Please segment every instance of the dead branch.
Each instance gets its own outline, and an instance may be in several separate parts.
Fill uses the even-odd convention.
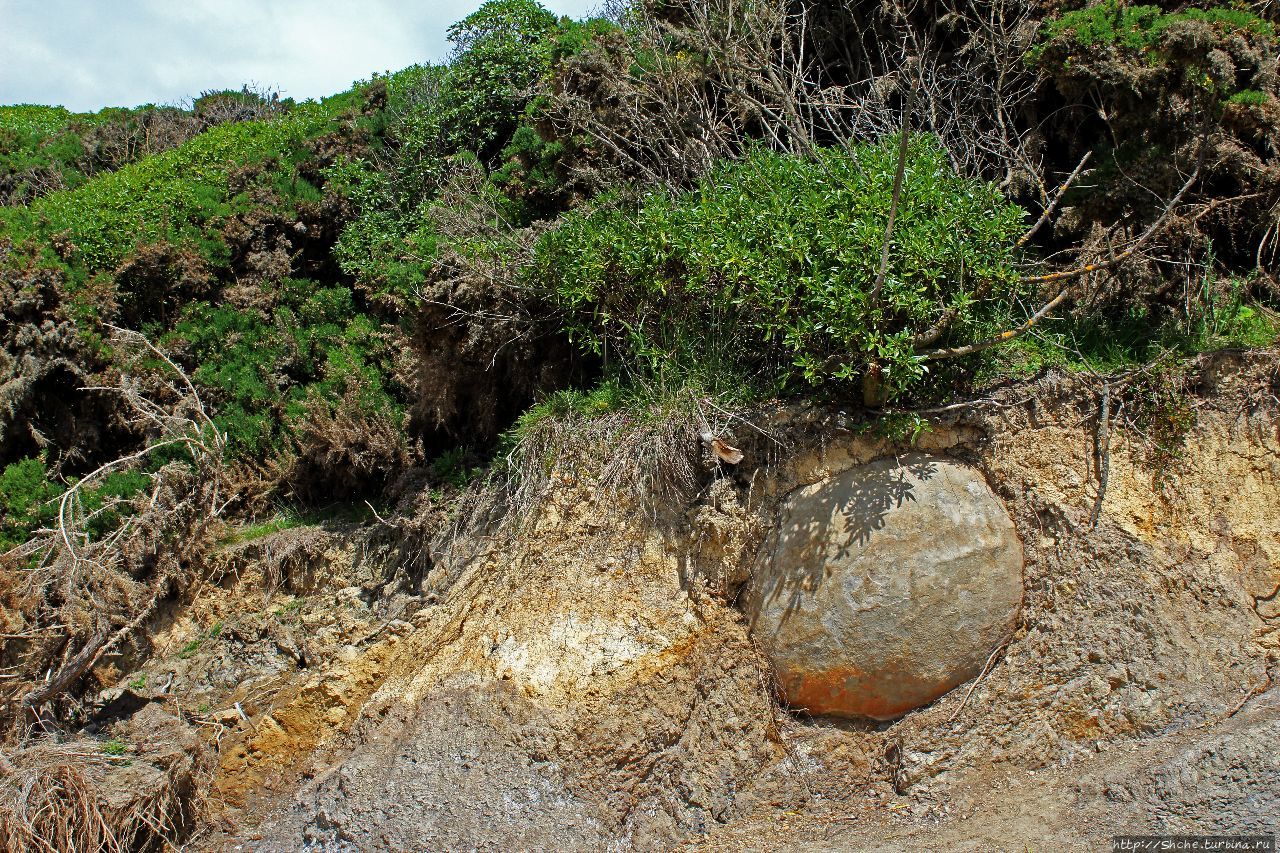
[[[716,160],[739,154],[747,140],[758,140],[773,149],[806,157],[821,147],[883,137],[904,127],[903,115],[917,113],[921,130],[937,137],[958,172],[997,180],[1005,191],[1042,183],[1038,140],[1024,114],[1040,77],[1022,58],[1035,36],[1034,11],[1028,4],[999,0],[979,5],[947,1],[941,18],[893,2],[875,10],[859,3],[797,4],[782,0],[693,0],[680,4],[678,20],[649,4],[637,4],[627,15],[627,43],[606,42],[561,67],[547,114],[559,133],[589,137],[608,163],[582,167],[650,183],[684,187],[705,173]],[[634,73],[637,56],[660,58],[643,63],[643,73]]]
[[[1071,186],[1078,178],[1092,155],[1091,151],[1085,153],[1075,168],[1057,190],[1051,202],[1039,218],[1018,240],[1015,245],[1020,248],[1030,241],[1043,225],[1052,219],[1060,203]]]
[[[888,271],[892,238],[901,195],[910,139],[910,116],[914,98],[914,86],[909,91],[907,103],[903,116],[903,123],[900,134],[896,166],[879,267],[870,296],[870,300],[873,306],[878,307],[882,288]]]
[[[22,705],[25,710],[33,714],[46,702],[69,690],[82,675],[96,665],[105,653],[129,636],[153,614],[161,599],[161,593],[167,591],[169,584],[166,577],[148,604],[135,618],[108,637],[105,631],[100,631],[78,652],[76,656],[43,684],[23,697]]]
[[[58,496],[57,524],[0,558],[31,566],[24,574],[33,594],[34,610],[24,615],[31,630],[40,632],[40,639],[22,666],[26,677],[10,684],[4,707],[21,721],[56,718],[42,715],[46,705],[75,690],[77,684],[107,653],[136,634],[165,597],[197,580],[204,537],[222,507],[224,436],[217,428],[186,373],[140,333],[113,327],[113,340],[127,359],[132,353],[161,360],[162,370],[123,374],[116,388],[94,388],[93,393],[119,393],[145,437],[143,447],[102,464],[70,485]],[[86,506],[86,497],[112,472],[141,470],[149,477],[149,486],[133,497],[103,500],[100,507]],[[186,448],[185,457],[148,469],[147,462],[176,447]],[[151,390],[143,392],[143,376]]]
[[[1199,161],[1187,180],[1165,206],[1160,216],[1124,251],[1105,260],[1050,274],[1023,278],[1021,284],[1068,282],[1087,274],[1116,266],[1131,257],[1168,225],[1176,208],[1199,177],[1206,147],[1202,144]],[[982,341],[958,347],[937,349],[919,354],[919,358],[925,361],[933,361],[961,357],[996,347],[1025,334],[1050,314],[1069,297],[1069,287],[1064,286],[1059,292],[1019,326]]]

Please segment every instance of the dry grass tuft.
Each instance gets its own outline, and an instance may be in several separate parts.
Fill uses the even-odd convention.
[[[778,443],[755,424],[752,409],[738,398],[693,387],[639,396],[608,383],[590,393],[560,392],[528,411],[507,436],[507,451],[487,478],[474,482],[461,497],[448,538],[450,545],[482,530],[488,535],[518,535],[527,529],[554,494],[580,491],[610,506],[613,517],[642,517],[654,522],[680,517],[711,481],[735,470],[714,452],[715,441],[754,447]],[[760,453],[749,453],[741,464],[753,468],[768,461]]]
[[[187,756],[168,761],[165,767],[146,764],[146,774],[135,773],[134,761],[105,754],[97,740],[81,740],[65,743],[46,739],[31,741],[6,757],[0,755],[0,848],[13,853],[109,853],[174,849],[178,839],[188,831],[192,815],[197,763]]]

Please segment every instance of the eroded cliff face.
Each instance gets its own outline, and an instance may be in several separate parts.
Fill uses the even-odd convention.
[[[1280,717],[1270,682],[1280,654],[1280,440],[1275,419],[1278,378],[1275,355],[1206,359],[1179,458],[1154,470],[1142,438],[1116,417],[1105,454],[1095,445],[1096,386],[1051,376],[936,415],[914,449],[860,435],[839,411],[779,408],[730,438],[747,453],[741,466],[708,470],[707,487],[692,504],[645,515],[598,496],[588,477],[561,483],[526,525],[482,530],[439,551],[421,584],[398,577],[390,551],[367,531],[288,530],[228,552],[225,579],[171,618],[143,688],[128,691],[200,721],[213,762],[197,847],[259,849],[655,849],[684,843],[713,849],[860,848],[942,842],[1000,849],[1046,839],[1081,850],[1119,831],[1274,828],[1277,767],[1269,744]],[[907,450],[935,454],[981,474],[1012,519],[1025,553],[1021,621],[978,675],[920,709],[885,724],[812,718],[779,704],[766,644],[758,644],[739,605],[750,598],[752,574],[789,494]],[[1102,458],[1110,474],[1097,525],[1090,525]],[[1205,767],[1197,785],[1182,769]]]

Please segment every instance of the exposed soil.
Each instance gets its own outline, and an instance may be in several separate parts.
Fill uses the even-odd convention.
[[[1050,376],[941,413],[919,449],[956,457],[982,470],[1013,516],[1026,551],[1023,624],[981,678],[892,723],[852,723],[803,718],[776,705],[767,668],[734,601],[781,498],[795,488],[903,448],[854,433],[844,413],[816,408],[777,410],[757,426],[790,442],[784,450],[745,428],[730,439],[748,454],[739,471],[716,474],[698,502],[649,519],[599,499],[588,478],[564,483],[519,537],[497,528],[437,551],[421,587],[404,582],[387,530],[300,528],[224,549],[222,580],[168,615],[153,658],[135,673],[102,672],[116,701],[126,692],[171,710],[199,732],[213,763],[195,849],[683,849],[700,850],[1095,849],[1119,832],[1275,832],[1280,765],[1273,746],[1280,729],[1280,701],[1271,685],[1280,654],[1275,591],[1280,584],[1280,436],[1277,432],[1275,355],[1206,358],[1193,398],[1195,421],[1171,464],[1154,471],[1144,439],[1121,418],[1113,424],[1107,490],[1097,528],[1089,526],[1098,481],[1094,434],[1098,388],[1084,379]]]

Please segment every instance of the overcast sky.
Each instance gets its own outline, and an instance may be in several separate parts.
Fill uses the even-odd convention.
[[[481,0],[354,0],[348,3],[337,0],[0,0],[0,103],[60,104],[77,111],[92,111],[107,106],[178,103],[205,90],[235,88],[247,82],[281,89],[284,96],[300,100],[334,94],[376,71],[396,70],[418,62],[443,59],[447,51],[446,28],[481,5]],[[600,5],[599,0],[542,0],[555,13],[579,17]]]

